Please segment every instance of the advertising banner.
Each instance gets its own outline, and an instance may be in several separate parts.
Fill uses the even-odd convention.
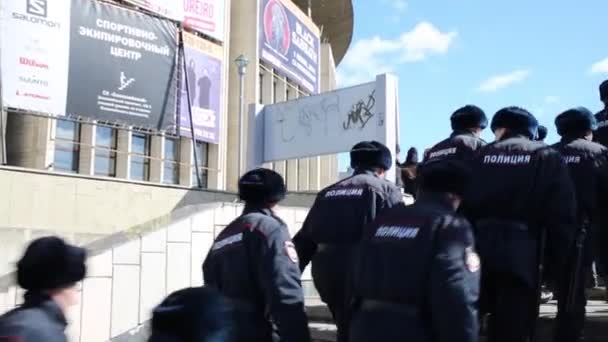
[[[52,114],[65,115],[70,35],[70,1],[32,0],[11,0],[2,2],[1,46],[3,106]]]
[[[224,34],[225,0],[181,0],[183,3],[183,18],[184,26],[205,34],[219,41],[224,41]]]
[[[202,39],[194,35],[184,32],[183,35],[186,70],[185,75],[182,79],[180,102],[180,134],[187,137],[191,137],[190,114],[188,110],[188,89],[189,92],[195,139],[215,144],[219,144],[220,123],[222,103],[222,47]]]
[[[180,0],[125,0],[127,2],[155,13],[168,18],[179,21],[182,21],[183,17],[182,5]]]
[[[319,66],[320,38],[312,31],[293,13],[279,0],[260,0],[260,34],[259,41],[261,59],[272,65],[309,92],[314,94],[319,92]]]
[[[177,47],[176,26],[171,22],[148,16],[144,14],[95,1],[85,0],[74,0],[72,7],[72,14],[67,113],[76,115],[92,117],[96,119],[158,129],[163,129],[175,125],[176,53]]]

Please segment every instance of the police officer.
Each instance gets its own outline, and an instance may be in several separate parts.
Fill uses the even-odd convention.
[[[578,341],[582,336],[584,326],[586,301],[585,292],[586,280],[591,277],[593,257],[591,241],[597,240],[597,234],[600,223],[608,222],[605,209],[608,204],[608,149],[597,143],[592,142],[593,132],[597,127],[596,121],[592,113],[583,107],[568,110],[558,115],[555,121],[558,133],[562,137],[561,141],[552,146],[562,154],[563,159],[568,166],[576,191],[577,205],[577,226],[581,243],[573,253],[571,258],[570,273],[561,288],[558,299],[558,311],[556,333],[556,341]]]
[[[450,137],[440,142],[431,148],[425,156],[425,162],[431,162],[449,159],[468,160],[473,159],[476,150],[477,150],[486,144],[480,137],[482,131],[487,127],[488,121],[484,111],[478,107],[473,105],[467,105],[456,110],[452,115],[450,119],[453,132]]]
[[[594,141],[599,143],[608,148],[608,79],[607,81],[602,82],[599,88],[601,102],[604,104],[604,109],[594,115],[597,122],[597,129],[594,133]]]
[[[217,237],[203,265],[203,274],[206,285],[216,288],[237,307],[239,325],[239,341],[258,341],[263,342],[290,341],[300,341],[305,342],[310,340],[298,265],[298,257],[290,238],[287,225],[271,211],[275,205],[285,197],[286,190],[283,178],[275,172],[267,169],[255,169],[243,175],[239,182],[239,196],[246,203],[242,215],[229,224]]]
[[[0,317],[0,336],[12,341],[37,342],[62,342],[67,341],[64,331],[67,326],[66,311],[69,307],[78,304],[80,296],[76,284],[85,277],[86,269],[85,261],[87,252],[81,248],[67,244],[61,239],[57,237],[43,237],[32,242],[27,248],[23,256],[17,264],[17,284],[26,291],[23,305],[11,311]]]
[[[465,211],[475,227],[479,253],[484,267],[481,286],[480,311],[490,314],[489,321],[488,341],[525,342],[532,335],[538,313],[538,300],[540,296],[540,265],[544,249],[544,231],[557,250],[567,251],[574,241],[575,201],[572,195],[574,190],[567,168],[558,152],[541,142],[533,141],[537,134],[538,121],[526,110],[518,107],[508,107],[497,111],[492,120],[491,127],[497,140],[481,149],[474,163],[473,178],[475,182],[465,201]],[[551,261],[558,263],[557,269],[564,265],[565,259]]]
[[[348,289],[350,269],[354,247],[359,241],[363,227],[370,222],[383,210],[402,202],[403,198],[400,190],[393,184],[383,179],[385,171],[391,168],[392,156],[387,147],[377,141],[364,141],[355,145],[350,151],[351,165],[355,174],[322,190],[318,195],[301,229],[293,239],[300,258],[300,267],[302,271],[312,259],[312,278],[321,298],[328,306],[335,320],[338,331],[338,342],[347,341],[349,308],[350,298]]]
[[[159,305],[153,311],[151,323],[151,336],[147,342],[236,342],[236,334],[239,323],[235,321],[234,308],[219,292],[214,289],[206,287],[194,287],[179,290],[172,293]]]
[[[537,136],[535,140],[538,141],[544,142],[545,139],[548,133],[548,129],[544,126],[543,125],[539,125],[538,128],[538,132]]]
[[[350,328],[350,342],[398,341],[473,342],[478,340],[477,304],[480,278],[480,261],[475,251],[472,228],[466,219],[456,214],[470,177],[470,171],[463,162],[454,160],[441,163],[434,163],[421,168],[421,187],[418,200],[411,206],[399,205],[386,211],[365,229],[354,272],[353,290],[356,308]]]

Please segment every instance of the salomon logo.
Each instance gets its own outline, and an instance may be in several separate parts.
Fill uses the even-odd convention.
[[[27,8],[26,10],[29,14],[43,17],[47,17],[47,12],[48,8],[47,5],[47,0],[27,0]]]

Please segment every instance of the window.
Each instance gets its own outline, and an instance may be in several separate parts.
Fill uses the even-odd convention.
[[[78,171],[79,158],[80,124],[73,121],[61,120],[57,120],[56,127],[54,165],[54,170],[72,173],[77,173]]]
[[[272,88],[273,94],[272,103],[276,103],[277,99],[277,83],[275,79],[273,82],[273,90]]]
[[[116,176],[116,160],[117,138],[117,131],[115,128],[104,126],[96,126],[95,159],[95,175],[114,177]]]
[[[286,96],[285,100],[287,101],[290,100],[290,85],[288,84],[287,83],[285,87],[286,89],[285,96]]]
[[[132,135],[130,179],[144,181],[149,181],[150,161],[150,136],[143,133],[133,133]]]
[[[207,188],[208,172],[207,167],[208,169],[208,144],[206,143],[196,141],[195,151],[200,172],[201,184],[203,188]],[[196,170],[193,164],[192,170],[192,185],[197,187],[197,179]],[[194,157],[193,159],[193,163],[194,165]]]
[[[163,182],[167,184],[179,184],[179,140],[174,138],[165,138],[164,147],[165,152],[164,157],[163,166],[164,170],[163,175]]]

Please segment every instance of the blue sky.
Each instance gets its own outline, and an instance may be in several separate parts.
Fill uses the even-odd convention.
[[[581,2],[562,0],[521,0],[501,1],[467,0],[354,0],[355,20],[354,37],[346,56],[338,68],[339,87],[373,80],[376,73],[391,72],[399,76],[400,89],[401,141],[402,151],[413,145],[421,151],[450,134],[449,116],[456,108],[469,103],[482,107],[489,118],[500,108],[510,105],[518,105],[530,110],[549,130],[548,143],[559,140],[552,121],[559,112],[571,107],[583,105],[595,112],[601,108],[597,87],[608,76],[608,45],[602,37],[608,29],[608,1],[592,0]],[[340,157],[340,170],[345,169],[348,162],[346,155]],[[490,142],[493,136],[488,128],[483,137]]]

